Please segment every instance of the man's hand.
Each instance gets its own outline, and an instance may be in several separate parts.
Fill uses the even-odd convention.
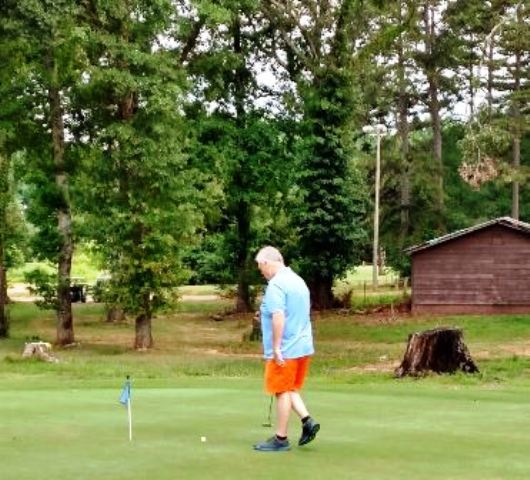
[[[282,366],[286,363],[285,362],[284,360],[280,349],[274,349],[273,352],[274,361],[275,361],[277,365]]]

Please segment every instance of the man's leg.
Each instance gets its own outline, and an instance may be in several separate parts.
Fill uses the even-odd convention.
[[[290,412],[293,407],[291,393],[293,392],[285,392],[276,394],[277,406],[277,419],[276,434],[280,437],[287,437],[289,416],[290,416]]]
[[[289,392],[291,398],[291,402],[292,408],[297,414],[301,419],[310,415],[301,396],[296,390]]]
[[[266,362],[265,377],[266,390],[270,393],[276,395],[276,435],[263,442],[254,445],[254,449],[258,451],[275,451],[277,452],[290,450],[291,446],[287,438],[288,424],[292,404],[289,390],[292,388],[292,381],[288,378],[292,372],[285,366],[278,366],[272,361]],[[278,391],[282,393],[273,393]]]
[[[294,388],[290,393],[291,399],[291,404],[293,409],[299,416],[302,422],[302,434],[299,440],[299,445],[301,446],[310,442],[314,439],[320,428],[320,424],[318,423],[310,416],[306,406],[302,398],[298,392],[302,388],[309,369],[310,357],[302,357],[298,362],[298,368]]]

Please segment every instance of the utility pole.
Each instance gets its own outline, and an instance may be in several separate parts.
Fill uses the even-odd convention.
[[[376,137],[376,157],[375,180],[374,206],[373,251],[373,262],[372,283],[374,289],[378,287],[378,272],[379,242],[379,207],[380,187],[381,165],[381,138],[387,133],[387,129],[385,125],[380,124],[373,126],[367,126],[363,127],[363,132]]]

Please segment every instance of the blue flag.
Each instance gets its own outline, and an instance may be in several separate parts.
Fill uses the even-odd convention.
[[[131,395],[131,386],[130,381],[131,380],[127,379],[123,387],[121,394],[119,398],[119,402],[125,406],[127,406],[129,401],[130,401]]]

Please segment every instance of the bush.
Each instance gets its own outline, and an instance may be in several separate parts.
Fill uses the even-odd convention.
[[[57,275],[54,273],[49,273],[41,269],[36,269],[24,273],[24,280],[29,285],[28,289],[30,293],[41,298],[34,303],[41,308],[45,309],[58,310],[57,283]]]

